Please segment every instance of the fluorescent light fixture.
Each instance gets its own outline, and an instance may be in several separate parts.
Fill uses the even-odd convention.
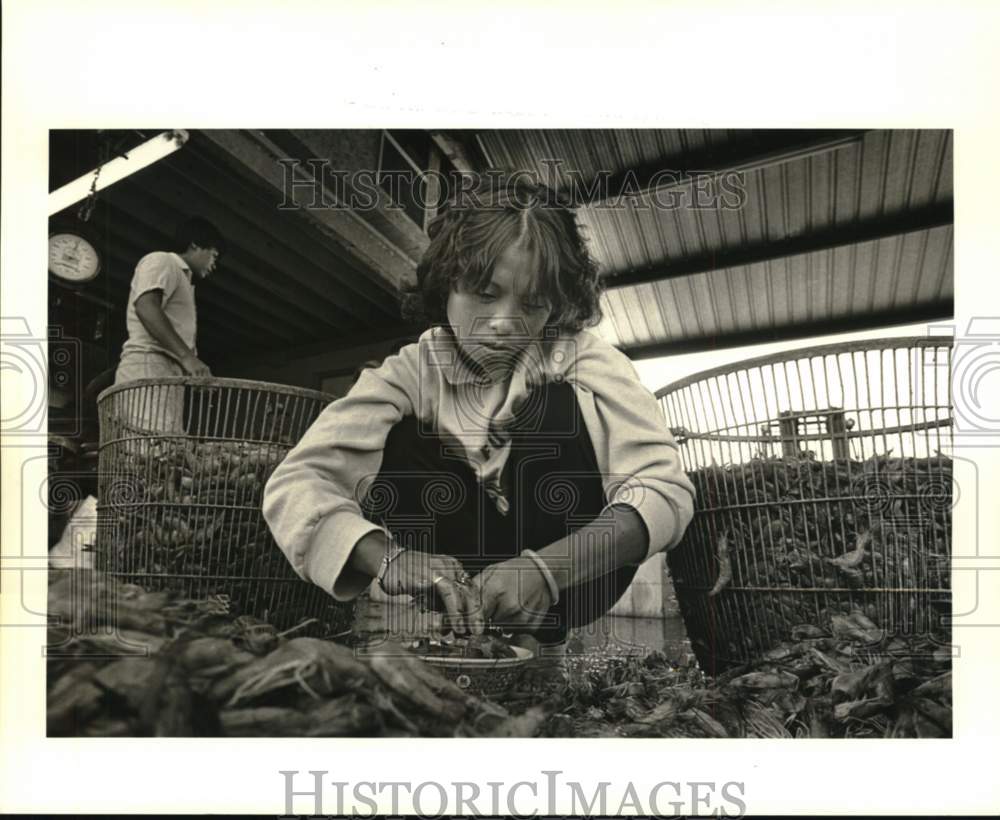
[[[100,168],[100,172],[97,178],[96,190],[99,191],[169,155],[184,145],[189,137],[188,132],[183,130],[167,131],[128,151],[126,155],[114,158]],[[73,181],[50,193],[48,199],[50,217],[88,196],[94,183],[95,169]]]

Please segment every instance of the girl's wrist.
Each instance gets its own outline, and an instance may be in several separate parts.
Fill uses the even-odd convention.
[[[522,551],[521,555],[527,558],[533,562],[544,580],[550,594],[551,601],[549,606],[554,606],[559,602],[560,596],[560,588],[555,576],[545,561],[539,554],[532,550],[528,549]]]
[[[544,565],[547,571],[554,580],[560,593],[574,584],[571,569],[571,562],[563,553],[553,554],[548,547],[536,551],[532,550],[522,550],[521,556],[530,557],[527,553],[533,553]]]
[[[372,531],[361,538],[357,543],[351,553],[350,562],[351,568],[371,578],[376,578],[379,574],[384,557],[391,543],[383,531]]]
[[[382,591],[389,595],[399,594],[401,591],[398,587],[398,579],[395,585],[390,584],[387,587],[386,578],[390,570],[394,563],[406,550],[393,539],[390,539],[387,545],[377,574],[376,579]],[[389,586],[393,586],[390,590]]]

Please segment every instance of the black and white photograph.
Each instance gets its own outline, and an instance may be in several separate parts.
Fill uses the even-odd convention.
[[[989,109],[1000,12],[960,0],[952,10],[900,5],[630,3],[618,10],[557,2],[528,6],[319,2],[82,4],[13,2],[4,6],[1,403],[3,552],[0,556],[0,812],[180,812],[331,816],[726,816],[810,814],[994,814],[1000,803],[992,762],[1000,716],[991,704],[997,651],[1000,334],[996,278],[1000,123]]]
[[[312,736],[791,738],[944,738],[952,736],[949,572],[952,536],[950,337],[926,335],[926,324],[953,318],[953,135],[947,130],[246,130],[52,131],[50,137],[49,316],[78,347],[77,378],[50,390],[49,433],[61,447],[49,481],[53,567],[49,589],[48,731],[51,736]]]

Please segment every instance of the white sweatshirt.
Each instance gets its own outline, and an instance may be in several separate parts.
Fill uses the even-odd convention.
[[[509,378],[491,385],[464,363],[449,330],[435,326],[375,368],[366,369],[347,395],[331,403],[273,473],[265,489],[262,512],[275,538],[297,573],[343,601],[354,599],[372,581],[349,567],[348,559],[359,539],[382,528],[362,516],[360,503],[380,470],[385,442],[392,427],[406,416],[415,415],[423,428],[459,446],[500,511],[506,514],[509,504],[499,480],[511,446],[503,428],[537,384],[565,381],[572,385],[601,470],[608,506],[624,503],[637,511],[649,532],[648,557],[677,545],[693,515],[694,487],[682,469],[680,455],[655,397],[641,384],[629,357],[589,331],[539,341],[524,350]]]

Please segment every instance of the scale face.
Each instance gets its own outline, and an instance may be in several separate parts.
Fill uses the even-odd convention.
[[[50,273],[65,282],[72,284],[81,284],[91,281],[100,273],[101,267],[100,255],[92,243],[80,234],[69,231],[55,232],[49,236],[48,255],[48,268]]]

